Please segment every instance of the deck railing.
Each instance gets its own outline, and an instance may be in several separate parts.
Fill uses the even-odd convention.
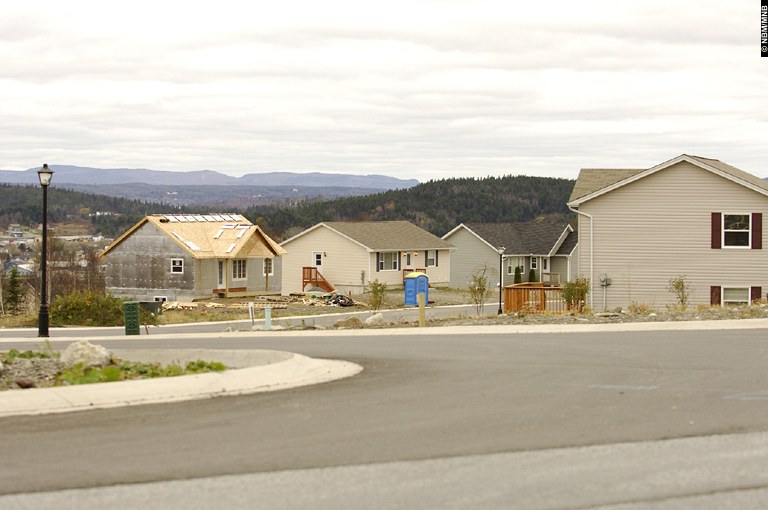
[[[311,284],[324,290],[327,292],[332,292],[335,290],[332,284],[326,280],[316,267],[302,267],[302,291],[304,290],[307,284]]]
[[[570,308],[565,301],[562,294],[562,287],[545,286],[539,283],[524,283],[504,287],[504,309],[506,313],[545,314],[545,313],[562,314],[569,312]]]

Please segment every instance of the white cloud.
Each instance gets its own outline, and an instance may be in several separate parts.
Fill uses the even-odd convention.
[[[601,166],[648,167],[685,152],[714,157],[761,176],[768,176],[762,144],[766,134],[766,106],[761,83],[768,60],[758,57],[758,8],[718,1],[572,2],[489,1],[391,2],[381,6],[357,2],[287,2],[268,5],[224,1],[201,8],[161,2],[130,3],[120,9],[102,2],[40,2],[8,8],[0,22],[0,138],[0,169],[24,169],[46,163],[104,167],[141,167],[162,170],[215,170],[233,175],[264,171],[375,173],[425,180],[451,176],[521,174],[575,177],[579,168]]]

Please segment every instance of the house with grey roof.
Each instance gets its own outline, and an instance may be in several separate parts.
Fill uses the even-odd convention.
[[[201,215],[159,214],[145,217],[118,238],[100,254],[105,260],[106,290],[117,297],[126,297],[141,301],[190,301],[217,296],[228,297],[243,297],[280,291],[280,258],[286,252],[256,225],[238,214],[223,214]]]
[[[578,243],[577,235],[572,227],[565,223],[554,223],[543,221],[533,221],[522,223],[462,223],[443,236],[443,239],[458,247],[452,256],[451,271],[451,286],[459,288],[466,288],[473,275],[484,270],[490,284],[498,285],[500,264],[503,285],[510,285],[514,283],[515,267],[521,267],[522,282],[527,282],[532,268],[536,273],[536,281],[560,283],[571,280],[579,272],[576,266]],[[498,251],[503,247],[501,256]]]
[[[407,221],[377,221],[371,222],[321,222],[280,244],[288,253],[283,257],[282,276],[282,295],[303,291],[316,286],[328,291],[361,293],[370,282],[377,280],[391,287],[403,286],[405,273],[417,270],[426,272],[431,286],[450,284],[451,253],[455,248],[452,244]]]
[[[768,258],[763,250],[763,217],[768,211],[768,182],[718,160],[684,154],[648,169],[582,169],[568,203],[569,208],[578,214],[579,269],[592,282],[587,304],[595,310],[613,309],[637,303],[655,308],[677,304],[677,295],[667,290],[671,279],[685,276],[691,290],[688,306],[741,304],[760,299],[768,285]]]

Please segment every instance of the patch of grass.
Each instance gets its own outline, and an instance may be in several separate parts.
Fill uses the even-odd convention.
[[[148,363],[121,361],[116,365],[110,365],[102,369],[96,368],[86,368],[79,364],[62,372],[56,379],[56,386],[72,385],[140,379],[167,377],[222,371],[226,370],[226,366],[219,362],[211,362],[199,360],[190,362],[183,366],[176,364],[162,365],[158,363]]]

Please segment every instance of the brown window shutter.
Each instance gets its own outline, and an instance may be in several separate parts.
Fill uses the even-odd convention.
[[[761,294],[762,290],[761,287],[757,287],[753,286],[752,288],[751,286],[750,297],[750,301],[754,303],[755,302],[760,300],[761,298]]]
[[[751,249],[762,249],[762,213],[752,213],[751,221],[751,225],[752,233],[751,231],[752,244]]]
[[[721,304],[721,286],[710,286],[710,305],[714,306]]]
[[[711,215],[711,249],[721,249],[722,227],[721,223],[722,219],[722,214],[713,212]]]

